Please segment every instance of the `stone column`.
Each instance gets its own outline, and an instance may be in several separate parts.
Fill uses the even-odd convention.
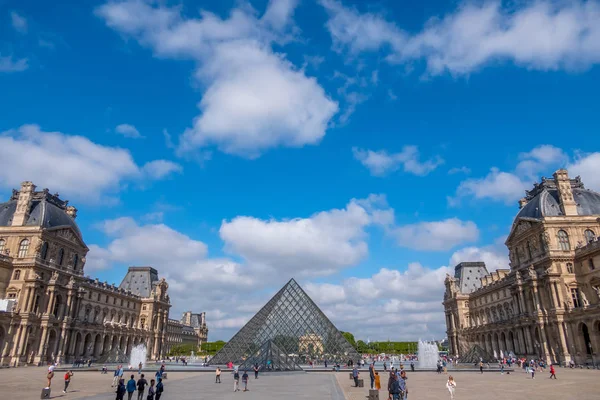
[[[538,324],[538,328],[539,330],[541,343],[540,343],[542,354],[543,359],[547,362],[550,355],[549,349],[548,346],[548,342],[546,332],[546,326],[543,324]]]
[[[561,351],[559,351],[563,358],[564,365],[567,365],[571,358],[569,349],[568,348],[563,325],[563,321],[558,321],[557,329],[558,329],[560,344],[559,342],[560,350]]]
[[[46,311],[47,314],[51,314],[53,312],[53,308],[55,296],[55,291],[53,288],[50,292],[48,303],[48,305]]]
[[[524,328],[525,332],[525,336],[527,347],[529,354],[535,354],[535,349],[533,345],[530,328],[531,327],[527,326],[525,327]]]
[[[47,341],[48,331],[48,327],[43,325],[42,329],[42,333],[40,339],[39,347],[37,352],[36,359],[38,365],[42,365],[39,363],[41,363],[45,354],[45,348]]]
[[[526,351],[525,340],[522,329],[523,328],[519,326],[516,331],[517,331],[517,339],[519,347],[519,354],[527,355],[526,354],[528,353]]]

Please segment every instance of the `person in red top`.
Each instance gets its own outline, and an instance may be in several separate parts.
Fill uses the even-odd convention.
[[[70,370],[66,372],[64,376],[64,388],[63,393],[67,393],[67,389],[70,383],[71,378],[73,375],[72,371]]]
[[[555,373],[555,369],[553,365],[551,365],[550,368],[550,378],[551,380],[554,376],[554,379],[557,379]]]

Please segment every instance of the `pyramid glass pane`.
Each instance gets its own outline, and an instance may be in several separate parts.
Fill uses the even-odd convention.
[[[299,285],[292,279],[209,361],[213,365],[221,365],[232,362],[248,369],[257,364],[264,370],[291,371],[300,369],[300,365],[313,361],[320,362],[324,361],[345,363],[349,360],[357,361],[360,357],[356,351]]]

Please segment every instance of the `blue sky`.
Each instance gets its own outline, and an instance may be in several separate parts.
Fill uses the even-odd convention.
[[[155,265],[169,281],[174,316],[187,309],[207,312],[211,340],[227,339],[288,279],[295,276],[340,328],[371,339],[441,337],[445,331],[442,309],[443,278],[458,261],[485,260],[491,269],[508,267],[503,241],[518,209],[517,201],[532,183],[562,167],[583,178],[588,188],[599,190],[598,114],[600,83],[600,3],[595,1],[537,2],[439,2],[300,0],[213,1],[129,1],[86,2],[82,6],[0,0],[0,192],[4,198],[25,179],[58,192],[79,208],[78,221],[90,250],[86,272],[118,284],[128,265]]]

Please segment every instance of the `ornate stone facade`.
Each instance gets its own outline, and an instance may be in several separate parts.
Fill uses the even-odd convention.
[[[189,344],[194,346],[199,350],[200,346],[207,341],[208,328],[207,327],[204,313],[195,314],[190,311],[183,313],[181,320],[169,319],[167,330],[166,353],[170,352],[173,346]]]
[[[544,178],[519,202],[521,208],[514,221],[506,243],[509,251],[510,269],[502,269],[480,278],[481,287],[469,293],[461,290],[457,277],[447,276],[444,303],[451,354],[463,354],[476,344],[491,353],[512,352],[519,356],[539,357],[553,363],[566,363],[572,360],[581,364],[595,362],[600,347],[600,249],[597,235],[600,231],[600,194],[586,189],[579,178],[570,179],[566,170],[558,170],[551,179]],[[455,269],[462,270],[460,263]]]
[[[40,364],[53,361],[65,363],[78,359],[99,359],[115,352],[128,354],[132,347],[141,343],[147,344],[149,358],[160,359],[164,352],[168,314],[171,306],[167,291],[168,285],[164,279],[159,279],[155,269],[148,267],[130,267],[126,277],[119,287],[83,276],[88,250],[75,221],[77,210],[59,198],[58,194],[52,195],[46,190],[38,192],[32,182],[24,182],[19,192],[15,190],[9,201],[0,205],[0,300],[0,337],[0,365]],[[128,279],[138,279],[144,283],[143,288],[130,286]]]

